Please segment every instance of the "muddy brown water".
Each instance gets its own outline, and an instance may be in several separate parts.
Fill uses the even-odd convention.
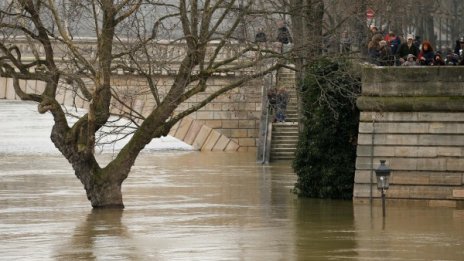
[[[459,260],[464,260],[464,210],[448,208],[431,208],[416,206],[387,206],[387,216],[383,220],[380,206],[365,204],[354,204],[350,201],[322,200],[297,198],[291,191],[296,179],[288,162],[263,165],[256,163],[254,154],[241,153],[154,152],[141,155],[129,177],[123,185],[124,202],[127,207],[123,210],[92,210],[81,185],[74,175],[68,163],[58,155],[0,155],[0,260]]]

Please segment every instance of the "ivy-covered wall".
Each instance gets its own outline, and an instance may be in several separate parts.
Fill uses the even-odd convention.
[[[300,136],[295,159],[293,163],[293,168],[298,176],[298,180],[295,186],[295,190],[299,195],[308,197],[321,198],[351,199],[353,194],[353,185],[354,181],[359,113],[355,104],[356,99],[360,92],[360,75],[346,62],[321,59],[316,61],[309,67],[305,81],[302,85],[301,93],[303,120],[303,129]]]

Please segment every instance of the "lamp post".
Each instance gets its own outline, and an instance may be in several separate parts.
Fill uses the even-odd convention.
[[[389,182],[390,174],[391,170],[385,165],[386,160],[380,160],[380,166],[375,170],[376,174],[377,184],[377,188],[381,191],[382,203],[382,209],[383,217],[385,217],[385,211],[386,213],[385,206],[385,194],[386,190],[388,190],[389,186]]]

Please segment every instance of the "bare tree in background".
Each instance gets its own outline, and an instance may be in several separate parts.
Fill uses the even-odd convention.
[[[386,33],[391,30],[395,32],[399,35],[405,35],[409,33],[420,36],[421,40],[427,40],[440,49],[450,47],[454,44],[454,41],[464,35],[464,27],[462,13],[464,6],[464,1],[448,0],[442,0],[438,1],[428,0],[412,0],[408,1],[392,0],[381,0],[377,1],[371,0],[362,0],[366,3],[366,8],[370,8],[375,11],[375,16],[372,20],[368,20],[368,23],[374,24]]]
[[[262,46],[245,41],[234,49],[228,51],[229,55],[225,58],[220,55],[233,44],[234,38],[244,18],[251,13],[252,1],[218,0],[193,1],[111,0],[11,0],[0,3],[0,76],[13,79],[15,92],[21,99],[38,102],[39,113],[51,112],[55,121],[50,135],[53,143],[71,164],[77,177],[83,184],[92,207],[96,208],[105,207],[124,208],[121,190],[122,185],[141,150],[154,138],[167,135],[172,126],[185,116],[199,109],[218,96],[242,85],[249,80],[263,76],[277,69],[281,65],[265,61],[275,59],[277,53]],[[110,119],[112,104],[123,108],[123,116],[130,119],[135,125],[132,137],[112,161],[102,168],[95,158],[96,134]],[[127,103],[114,87],[114,72],[118,70],[137,72],[146,79],[150,94],[155,102],[153,109],[145,116]],[[57,100],[59,85],[66,83],[80,96],[89,103],[89,110],[72,125],[68,123],[66,112]],[[196,105],[179,112],[173,113],[186,100],[206,90],[209,80],[214,74],[250,70],[251,72],[200,100]],[[170,63],[169,58],[177,61],[173,82],[169,89],[161,93],[156,83],[156,72]],[[30,93],[21,88],[20,80],[35,80],[46,82],[43,93]],[[93,48],[79,46],[77,39],[82,35],[94,37],[97,43]],[[165,58],[170,51],[169,46],[184,46],[180,52]],[[27,49],[14,44],[17,39],[27,39]],[[27,60],[23,59],[26,50],[33,55]],[[260,70],[255,69],[257,64],[265,64]]]

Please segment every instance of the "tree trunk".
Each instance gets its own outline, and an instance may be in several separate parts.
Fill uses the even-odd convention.
[[[86,193],[89,200],[93,208],[124,208],[121,189],[121,184],[117,182],[107,182],[103,183],[97,184],[92,184],[91,188],[86,188]]]
[[[322,30],[323,26],[324,2],[320,0],[292,0],[290,3],[290,11],[293,31],[292,33],[294,40],[294,60],[296,72],[296,78],[297,82],[302,82],[305,77],[305,68],[314,58],[319,56],[323,52],[321,51],[323,40]]]
[[[297,99],[298,109],[300,117],[299,121],[301,122],[304,114],[302,111],[303,110],[300,92],[306,75],[305,73],[307,65],[315,58],[321,55],[322,41],[323,36],[322,34],[324,9],[324,2],[320,0],[290,0],[290,12],[292,23],[292,34],[294,37],[294,56],[293,61],[295,65],[296,73],[297,95]],[[304,124],[299,124],[300,128],[302,128]]]
[[[121,186],[123,179],[117,178],[121,176],[120,173],[111,173],[106,170],[97,169],[93,166],[89,168],[88,162],[83,162],[73,165],[76,175],[84,186],[88,200],[90,201],[93,208],[124,208],[123,199],[122,197]],[[128,173],[125,174],[126,178]]]

